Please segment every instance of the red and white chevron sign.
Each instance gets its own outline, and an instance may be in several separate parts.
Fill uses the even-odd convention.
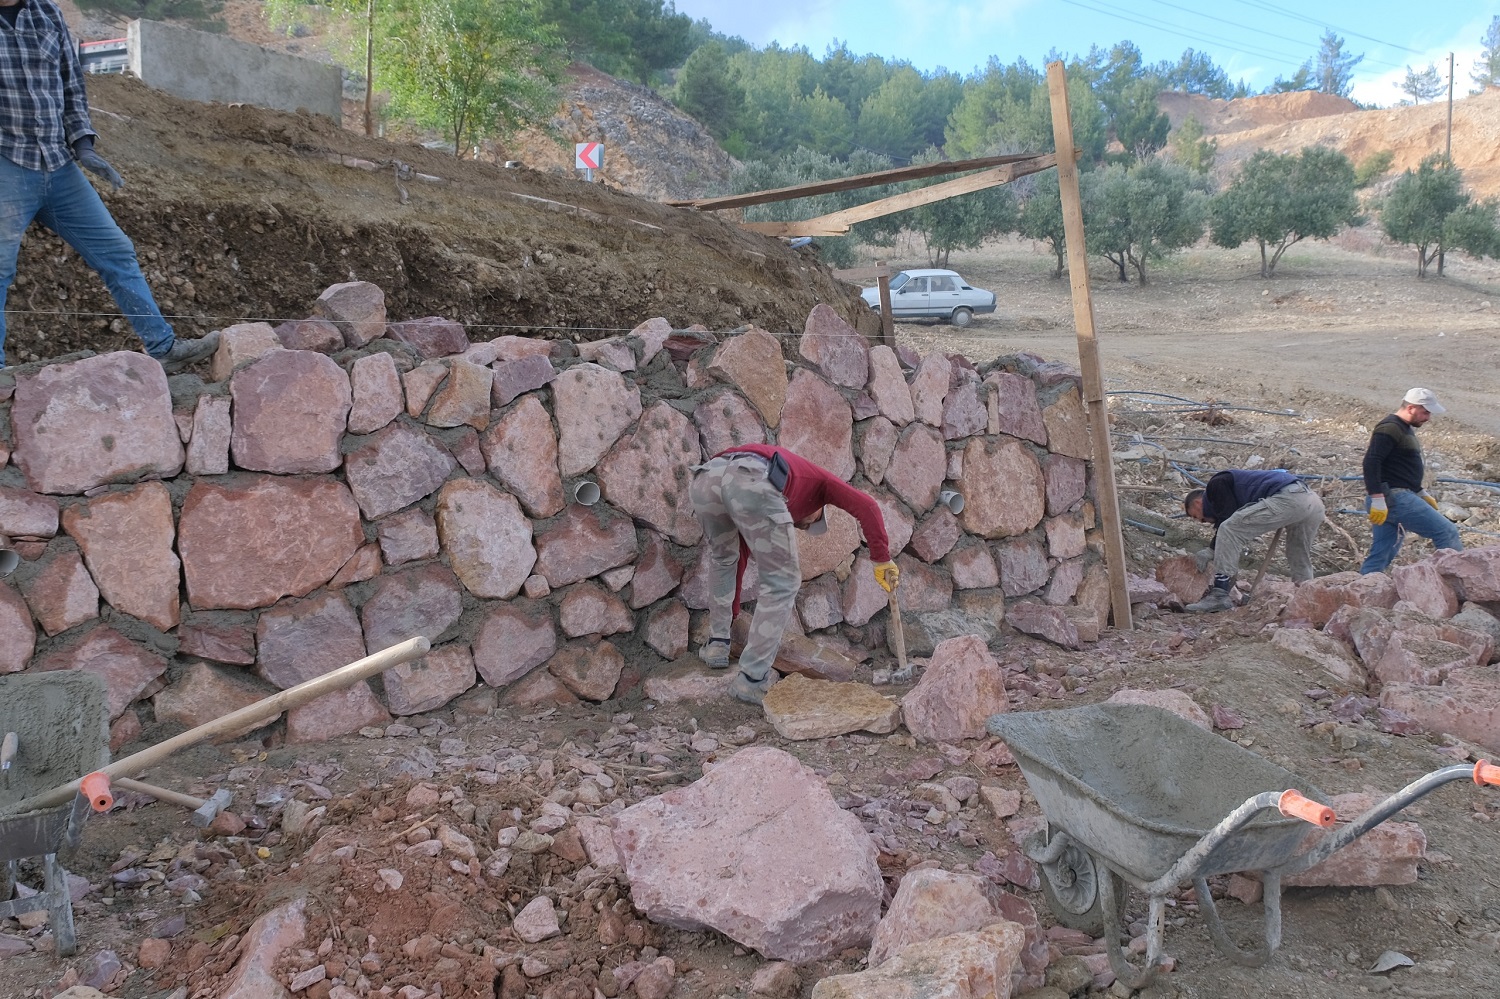
[[[575,169],[597,170],[601,168],[604,151],[604,143],[596,142],[585,142],[575,144]]]

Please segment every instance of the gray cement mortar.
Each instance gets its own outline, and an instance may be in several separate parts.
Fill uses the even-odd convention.
[[[7,782],[0,780],[0,815],[27,797],[58,787],[101,767],[108,761],[108,725],[104,684],[96,674],[73,671],[60,671],[35,674],[18,674],[0,677],[0,737],[11,731],[18,735],[18,752]]]

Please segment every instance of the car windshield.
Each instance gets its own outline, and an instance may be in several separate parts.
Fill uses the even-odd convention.
[[[901,272],[890,280],[890,289],[893,291],[899,290],[909,280],[910,276],[907,272]]]

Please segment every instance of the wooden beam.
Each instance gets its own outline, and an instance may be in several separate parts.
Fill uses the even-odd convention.
[[[782,237],[845,235],[854,224],[1010,182],[1018,178],[1053,167],[1057,159],[1052,153],[1011,162],[994,169],[919,189],[801,222],[777,222],[741,223],[743,228],[766,235]]]
[[[713,198],[666,201],[669,206],[715,211],[796,199],[822,194],[835,193],[867,187],[989,168],[1033,158],[1038,154],[1024,153],[955,161],[949,161],[899,168],[757,192]]]
[[[832,277],[848,282],[875,281],[882,277],[890,277],[898,273],[895,269],[878,263],[876,266],[869,267],[842,269],[836,269],[832,271]]]
[[[883,342],[887,346],[894,350],[896,346],[889,274],[883,274],[878,277],[877,287]]]
[[[1082,208],[1064,63],[1058,61],[1048,64],[1047,71],[1072,298],[1085,403],[1091,440],[1097,499],[1102,521],[1114,627],[1124,630],[1133,629],[1120,510],[1115,480],[1103,383],[1089,282]]]

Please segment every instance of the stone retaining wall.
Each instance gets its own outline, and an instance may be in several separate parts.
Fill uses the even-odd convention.
[[[0,672],[86,668],[107,678],[115,743],[130,740],[145,719],[193,725],[421,632],[435,645],[427,659],[288,713],[286,738],[313,741],[438,708],[482,681],[516,703],[622,696],[657,665],[681,655],[706,615],[706,561],[687,496],[691,465],[734,443],[777,441],[849,479],[880,501],[903,576],[900,592],[908,648],[918,656],[954,633],[996,638],[1005,622],[1071,647],[1096,637],[1109,605],[1087,469],[1088,437],[1076,371],[1019,354],[977,369],[961,356],[872,348],[825,305],[812,311],[804,336],[785,341],[757,329],[721,335],[650,319],[626,337],[580,345],[507,337],[471,345],[463,326],[437,317],[388,323],[379,287],[356,282],[328,288],[306,321],[229,327],[203,381],[192,375],[167,378],[151,358],[127,351],[14,370],[14,387],[0,383],[0,526],[25,560],[0,589]],[[838,648],[881,645],[888,611],[852,517],[830,507],[830,531],[801,538],[802,587],[797,626]],[[569,501],[586,481],[603,493],[593,507]],[[957,517],[938,500],[946,488],[967,499]]]

